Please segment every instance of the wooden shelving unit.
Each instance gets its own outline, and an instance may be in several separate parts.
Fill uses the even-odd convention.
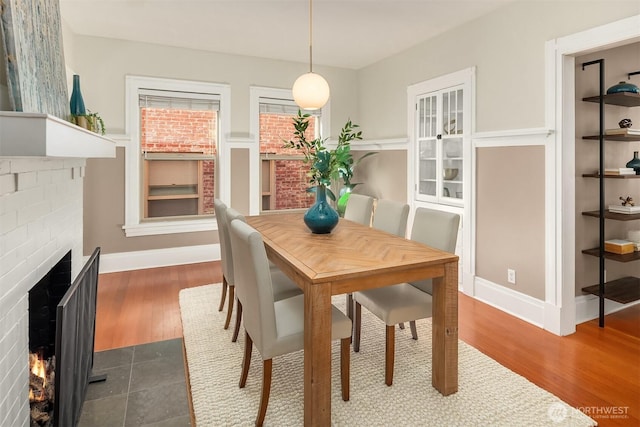
[[[605,231],[605,220],[624,221],[640,220],[640,214],[621,214],[608,211],[605,202],[605,179],[624,180],[640,178],[640,175],[604,175],[604,141],[627,142],[640,141],[640,136],[634,135],[606,135],[604,123],[604,105],[612,105],[626,107],[640,107],[640,94],[625,92],[610,94],[605,94],[604,87],[604,59],[582,63],[583,70],[586,66],[600,64],[600,92],[599,96],[585,97],[582,101],[600,104],[599,130],[597,135],[582,136],[586,140],[597,140],[600,144],[600,162],[598,170],[594,173],[585,174],[581,175],[586,178],[599,178],[599,209],[595,211],[588,211],[581,214],[599,219],[599,247],[582,250],[583,254],[599,258],[599,284],[583,287],[581,291],[599,296],[599,326],[604,327],[604,300],[608,299],[625,304],[640,299],[640,278],[634,277],[622,277],[605,283],[605,260],[627,263],[640,260],[640,252],[636,251],[629,254],[617,254],[604,251]],[[639,74],[640,72],[635,72],[628,75]]]

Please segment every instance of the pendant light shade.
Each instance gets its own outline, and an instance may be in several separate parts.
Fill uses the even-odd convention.
[[[312,49],[312,0],[309,0],[309,72],[298,77],[294,83],[292,90],[295,103],[303,110],[314,110],[321,109],[328,101],[330,94],[329,86],[326,80],[321,76],[313,72]]]
[[[302,109],[307,110],[314,110],[321,109],[328,101],[330,94],[329,86],[326,80],[318,74],[312,72],[308,72],[298,77],[294,83],[292,91],[295,103]]]

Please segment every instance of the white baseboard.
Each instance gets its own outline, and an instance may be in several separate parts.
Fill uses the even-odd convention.
[[[576,297],[575,301],[576,309],[576,324],[578,324],[595,319],[599,317],[599,300],[597,296],[593,295],[582,295]],[[605,314],[613,313],[640,303],[640,300],[625,304],[617,303],[617,302],[605,299]]]
[[[221,260],[220,248],[220,244],[211,244],[209,245],[203,245],[128,252],[105,254],[101,254],[100,259],[100,273],[106,273],[168,266],[203,262]]]
[[[544,320],[545,302],[524,294],[504,287],[484,279],[476,277],[474,281],[474,293],[473,297],[503,311],[534,325],[543,328],[544,326]]]

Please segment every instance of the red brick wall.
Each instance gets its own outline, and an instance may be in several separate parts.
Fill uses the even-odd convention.
[[[313,195],[306,193],[306,189],[309,185],[307,174],[309,168],[300,160],[277,160],[275,164],[275,173],[276,187],[275,191],[276,203],[276,209],[285,209],[306,208],[312,205],[314,201]],[[301,155],[297,149],[287,149],[283,147],[285,142],[293,138],[294,131],[292,121],[293,117],[288,115],[263,113],[260,116],[260,153],[272,153],[280,155]],[[311,120],[306,133],[307,139],[314,139],[316,120]]]
[[[166,152],[199,153],[213,155],[217,154],[217,111],[209,111],[151,108],[141,108],[141,150],[148,152]],[[203,161],[203,192],[204,214],[214,214],[213,201],[215,194],[215,161]]]

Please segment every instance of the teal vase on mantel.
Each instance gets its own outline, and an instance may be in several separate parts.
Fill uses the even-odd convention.
[[[81,93],[79,75],[73,74],[73,87],[71,96],[70,101],[70,111],[72,115],[77,116],[86,116],[86,111],[84,101]]]
[[[640,175],[640,163],[639,152],[635,150],[634,154],[634,158],[626,164],[626,167],[630,168],[634,168],[636,175]]]
[[[335,209],[327,202],[326,195],[326,187],[322,185],[318,185],[316,188],[316,202],[308,209],[303,218],[306,225],[314,234],[325,234],[330,233],[337,224],[339,220],[339,216]]]

